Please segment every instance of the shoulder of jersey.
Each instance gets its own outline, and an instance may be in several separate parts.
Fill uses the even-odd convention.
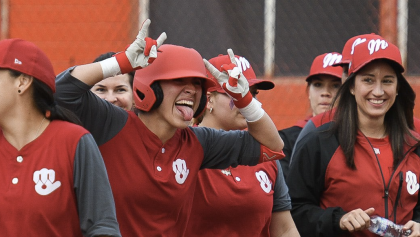
[[[320,126],[329,122],[332,121],[333,118],[335,113],[335,109],[331,110],[333,111],[327,111],[319,114],[311,118],[311,120],[315,127],[320,127]]]

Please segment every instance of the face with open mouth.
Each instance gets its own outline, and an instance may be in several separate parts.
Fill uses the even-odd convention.
[[[333,99],[337,93],[341,85],[341,78],[329,75],[317,75],[312,78],[308,86],[308,91],[311,108],[314,116],[329,110]]]
[[[164,96],[162,104],[160,105],[158,109],[163,117],[173,126],[179,128],[185,128],[190,122],[193,117],[194,113],[197,111],[202,93],[202,84],[203,79],[197,78],[180,78],[178,79],[168,80],[164,80],[160,81],[160,83]]]
[[[351,93],[354,94],[358,110],[359,121],[370,119],[384,118],[386,113],[391,108],[395,101],[397,94],[397,87],[398,81],[397,76],[393,68],[386,61],[378,60],[368,64],[359,71],[355,77],[354,88],[351,88]]]

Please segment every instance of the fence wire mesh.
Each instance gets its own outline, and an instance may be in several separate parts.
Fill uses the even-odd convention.
[[[275,8],[267,10],[275,14],[274,71],[276,90],[261,93],[261,98],[273,117],[279,118],[275,121],[278,128],[292,125],[296,120],[301,119],[307,114],[309,109],[304,78],[308,73],[312,61],[317,55],[331,51],[341,52],[344,43],[353,36],[368,33],[380,33],[380,24],[386,19],[381,19],[380,9],[384,0],[293,0],[275,0]],[[120,51],[133,41],[139,29],[140,12],[143,0],[0,0],[2,17],[1,28],[2,38],[22,38],[33,42],[43,49],[50,58],[57,74],[72,66],[91,62],[100,54],[110,51]],[[226,53],[227,48],[232,48],[235,53],[248,58],[258,77],[264,77],[264,23],[265,1],[221,0],[168,1],[162,0],[149,1],[148,12],[152,23],[148,34],[155,39],[164,30],[168,36],[166,43],[175,44],[193,48],[200,52],[205,59]],[[420,73],[420,48],[418,44],[420,40],[420,1],[398,0],[407,2],[408,7],[407,22],[407,66],[406,75],[413,79],[409,80],[417,90]],[[416,116],[420,116],[420,109],[417,104],[415,111]],[[7,9],[7,17],[3,14]]]

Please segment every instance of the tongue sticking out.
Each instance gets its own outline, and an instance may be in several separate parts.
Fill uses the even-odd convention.
[[[187,106],[176,106],[177,109],[181,112],[183,116],[185,121],[190,121],[193,117],[194,112],[193,109]]]

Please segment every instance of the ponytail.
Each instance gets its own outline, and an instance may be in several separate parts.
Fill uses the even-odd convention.
[[[80,119],[71,111],[67,109],[56,104],[53,95],[52,89],[44,83],[37,79],[33,77],[33,84],[32,82],[33,90],[33,98],[35,105],[47,119],[51,121],[54,120],[61,120],[70,122],[78,125],[82,125]],[[11,76],[15,78],[19,77],[22,73],[16,70],[8,69]]]
[[[45,117],[51,121],[54,120],[61,120],[70,122],[76,124],[81,125],[80,119],[71,111],[67,109],[56,104],[54,99],[52,90],[44,83],[35,78],[34,77],[33,84],[33,99],[37,108],[45,115]]]

